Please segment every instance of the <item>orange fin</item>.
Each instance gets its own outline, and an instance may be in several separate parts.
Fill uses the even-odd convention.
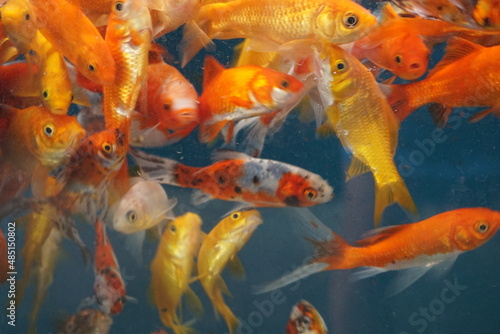
[[[494,107],[484,110],[478,113],[477,113],[469,119],[469,122],[473,123],[481,120],[488,115],[491,114],[495,115],[495,116],[500,118],[500,106],[494,106]]]
[[[409,98],[408,93],[406,87],[411,84],[394,85],[386,86],[378,84],[382,90],[387,97],[387,100],[395,114],[398,120],[401,122],[409,116],[414,110],[410,107],[409,102]],[[388,92],[388,94],[385,93]]]
[[[392,19],[399,18],[399,16],[389,2],[382,7],[380,15],[380,20],[381,24],[386,24],[387,22],[388,21]]]
[[[379,228],[369,231],[363,235],[364,239],[356,241],[356,246],[364,247],[368,246],[373,245],[386,239],[392,236],[405,228],[405,225],[400,225],[396,226],[392,226]]]
[[[211,56],[207,56],[205,59],[204,71],[203,78],[203,88],[206,88],[210,83],[213,79],[226,69],[226,68],[219,63],[215,58]]]
[[[442,128],[446,124],[449,117],[451,113],[453,108],[437,103],[431,103],[428,108],[429,112],[430,113],[433,120],[437,127]]]
[[[199,139],[201,143],[207,143],[213,140],[221,131],[224,127],[226,125],[227,121],[220,121],[222,122],[218,122],[210,124],[201,124],[199,128]]]
[[[443,57],[439,63],[429,72],[428,76],[430,76],[451,64],[462,58],[479,51],[485,48],[480,45],[474,43],[461,38],[454,37],[450,39],[446,48],[445,53]]]

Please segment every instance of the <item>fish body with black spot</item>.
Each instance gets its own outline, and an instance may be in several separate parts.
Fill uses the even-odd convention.
[[[181,164],[176,161],[147,154],[143,152],[135,151],[133,155],[141,170],[141,175],[147,179],[154,180],[161,183],[199,189],[211,199],[246,202],[258,207],[311,206],[320,204],[330,201],[333,197],[333,188],[321,176],[295,166],[272,160],[253,158],[245,154],[231,151],[224,151],[214,154],[215,163],[206,167],[192,167]]]
[[[126,293],[125,284],[121,276],[120,269],[111,244],[109,239],[106,234],[104,226],[99,219],[95,221],[95,233],[96,237],[94,266],[95,278],[94,287],[95,299],[103,312],[111,315],[120,313],[124,306],[126,299]]]
[[[192,333],[192,329],[185,325],[179,315],[182,296],[187,293],[194,295],[189,286],[190,281],[192,280],[195,267],[194,259],[200,248],[202,236],[201,227],[202,221],[200,217],[196,214],[189,212],[168,223],[164,231],[157,249],[156,254],[151,264],[151,292],[161,320],[164,325],[173,329],[176,334]]]
[[[285,334],[327,334],[328,332],[326,325],[323,319],[319,313],[312,304],[305,300],[301,300],[294,306],[291,312],[289,320],[286,327]]]
[[[242,249],[254,232],[257,227],[263,222],[260,213],[256,210],[250,210],[248,211],[239,211],[233,212],[219,222],[204,239],[199,253],[197,265],[200,282],[211,301],[217,313],[222,315],[229,329],[230,333],[235,333],[239,325],[239,321],[225,302],[222,293],[229,293],[226,285],[221,275],[228,262],[233,261],[238,261],[236,257],[238,252]]]
[[[386,207],[396,202],[412,214],[416,214],[417,210],[412,198],[404,182],[397,169],[393,159],[396,150],[398,139],[399,123],[370,71],[352,55],[339,47],[325,42],[315,58],[315,70],[318,76],[320,96],[325,109],[327,120],[318,131],[323,134],[335,133],[340,140],[345,150],[353,155],[350,168],[347,173],[349,178],[371,171],[375,181],[375,201],[374,218],[375,226],[379,224]]]

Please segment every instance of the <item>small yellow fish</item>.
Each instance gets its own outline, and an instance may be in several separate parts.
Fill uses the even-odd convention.
[[[30,45],[35,38],[38,30],[35,25],[34,18],[31,7],[30,6],[28,0],[10,0],[0,7],[2,26],[10,40],[14,43],[19,52],[24,54],[28,53],[30,49]]]
[[[201,227],[202,221],[200,217],[196,214],[188,212],[182,216],[178,217],[167,225],[161,239],[154,259],[151,264],[151,291],[161,319],[164,325],[172,328],[175,334],[191,333],[193,330],[187,326],[182,324],[178,313],[182,296],[186,293],[188,293],[187,297],[192,297],[191,301],[198,310],[203,309],[200,302],[189,287],[194,267],[194,258],[198,252],[201,242]]]
[[[351,164],[347,173],[348,179],[369,171],[373,173],[376,187],[374,221],[377,226],[380,222],[384,209],[395,201],[411,213],[416,215],[417,209],[403,180],[396,169],[393,159],[397,145],[399,127],[399,123],[373,76],[355,57],[342,49],[330,43],[325,42],[317,60],[316,68],[319,78],[319,90],[328,120],[322,125],[318,131],[323,134],[334,131],[347,151],[353,154]]]
[[[198,259],[198,273],[202,286],[211,300],[214,307],[217,312],[221,313],[226,322],[229,329],[230,333],[235,333],[239,325],[239,321],[232,312],[230,308],[225,304],[222,293],[231,295],[224,281],[220,275],[229,261],[241,273],[243,269],[236,254],[241,250],[253,233],[257,226],[263,222],[260,213],[256,210],[234,212],[219,222],[205,238],[199,252]]]
[[[286,43],[298,40],[324,38],[335,44],[340,44],[352,42],[364,36],[377,22],[376,18],[366,9],[351,0],[237,0],[224,3],[212,3],[202,6],[198,14],[194,20],[196,24],[186,24],[184,30],[184,36],[180,46],[183,51],[183,66],[204,46],[214,39],[251,38],[254,42],[253,48],[267,49],[271,51]]]

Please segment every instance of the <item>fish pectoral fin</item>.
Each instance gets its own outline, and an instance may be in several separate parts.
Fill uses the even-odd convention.
[[[318,136],[321,138],[326,138],[330,136],[336,135],[335,130],[332,125],[329,121],[325,121],[322,125],[318,127],[317,131],[316,131]]]
[[[349,277],[349,281],[351,282],[355,282],[361,280],[378,275],[382,273],[384,273],[388,271],[387,269],[378,267],[361,267],[363,268],[356,269]]]
[[[351,161],[346,177],[346,182],[355,177],[363,174],[370,171],[369,167],[363,162],[355,156],[351,156]]]
[[[191,200],[194,205],[199,206],[197,205],[202,205],[209,201],[213,199],[212,196],[209,195],[205,193],[200,190],[195,190],[192,195],[192,199]]]
[[[233,297],[226,284],[222,277],[223,276],[218,275],[218,276],[215,280],[215,284],[216,288],[222,292],[224,294],[231,298]]]
[[[128,302],[135,303],[133,304],[138,304],[138,299],[134,297],[130,296],[126,295],[128,296],[125,296],[125,300]]]
[[[228,262],[228,263],[227,267],[230,274],[235,278],[239,280],[244,280],[246,276],[244,268],[240,260],[237,255],[234,255]]]
[[[496,105],[491,108],[487,109],[475,114],[475,115],[469,118],[469,122],[473,123],[481,120],[485,117],[490,114],[494,115],[499,118],[500,118],[500,105]]]
[[[436,103],[431,103],[428,107],[429,113],[430,113],[433,120],[437,127],[442,128],[446,124],[449,117],[451,113],[453,108],[452,107],[448,107],[442,104]]]
[[[191,288],[188,288],[185,293],[186,300],[186,304],[190,312],[196,317],[201,317],[204,311],[203,312],[203,307],[201,301]]]
[[[388,287],[385,291],[385,297],[388,298],[394,296],[398,294],[407,288],[420,278],[432,268],[432,266],[418,266],[397,271],[397,276],[392,279],[388,281]]]
[[[200,124],[199,131],[199,139],[201,143],[206,143],[210,142],[215,139],[216,139],[217,136],[228,122],[226,121],[222,121],[213,123],[209,124],[205,124],[207,123]]]

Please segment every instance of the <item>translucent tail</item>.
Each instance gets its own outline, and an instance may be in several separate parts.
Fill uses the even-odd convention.
[[[402,207],[414,216],[418,216],[418,211],[416,206],[403,180],[399,178],[399,181],[392,183],[376,184],[375,204],[374,217],[374,222],[375,226],[379,226],[382,216],[384,209],[392,204],[396,202]]]
[[[179,50],[182,56],[181,65],[184,68],[194,56],[204,47],[208,50],[213,51],[215,50],[215,44],[213,43],[203,27],[209,19],[203,19],[203,17],[207,17],[202,9],[199,16],[200,20],[197,19],[197,22],[191,21],[187,22],[184,26],[183,31],[183,37],[179,45]]]

